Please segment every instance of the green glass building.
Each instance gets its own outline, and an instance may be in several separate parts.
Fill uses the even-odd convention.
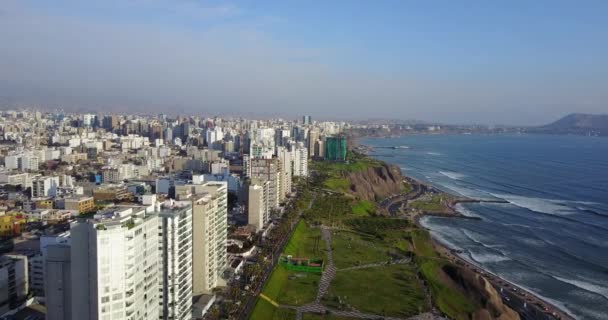
[[[338,136],[334,137],[327,137],[325,144],[325,159],[331,161],[346,161],[347,148],[347,144],[346,137],[342,136]]]

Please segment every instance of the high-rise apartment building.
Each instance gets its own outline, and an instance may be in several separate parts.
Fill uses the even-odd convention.
[[[300,141],[293,149],[293,176],[304,177],[308,177],[308,150]]]
[[[260,182],[256,182],[252,181],[252,184],[248,188],[248,203],[247,201],[248,224],[254,227],[258,232],[270,220],[270,211],[268,199],[270,191],[270,181]]]
[[[159,284],[162,280],[162,264],[159,247],[160,221],[156,215],[147,215],[145,207],[118,206],[97,214],[94,219],[72,223],[71,229],[71,275],[72,291],[71,304],[73,317],[78,315],[78,319],[91,320],[130,319],[136,320],[159,319],[160,311]]]
[[[176,201],[169,200],[163,208],[158,208],[155,213],[159,216],[161,230],[158,248],[162,248],[159,257],[159,263],[162,267],[160,281],[160,290],[161,312],[160,320],[187,320],[192,318],[192,296],[193,242],[192,206],[190,201]]]
[[[319,138],[319,133],[318,129],[314,128],[309,131],[308,139],[307,143],[308,151],[308,156],[312,159],[315,155],[315,145],[317,141]]]
[[[306,115],[304,116],[303,117],[303,121],[302,121],[304,125],[308,125],[312,124],[311,116],[310,115]]]
[[[281,198],[280,194],[281,190],[281,169],[279,165],[279,161],[276,157],[271,159],[253,159],[249,160],[247,171],[251,180],[258,180],[263,182],[268,181],[270,182],[270,191],[268,200],[270,209],[278,208]]]
[[[227,252],[227,186],[225,182],[209,182],[205,184],[193,186],[192,204],[193,212],[193,252],[195,253],[192,260],[193,277],[192,281],[193,287],[193,296],[212,293],[212,289],[225,283],[222,277],[228,263]]]

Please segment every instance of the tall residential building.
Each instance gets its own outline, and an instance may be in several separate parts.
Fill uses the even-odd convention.
[[[4,314],[8,311],[17,307],[26,300],[28,293],[28,261],[27,256],[15,254],[5,255],[0,257],[0,314]]]
[[[212,293],[212,289],[225,284],[222,275],[228,264],[227,249],[227,186],[225,182],[209,182],[202,185],[197,185],[193,187],[192,205],[193,211],[193,257],[192,261],[193,277],[192,281],[193,287],[193,296]]]
[[[83,125],[88,127],[92,127],[94,125],[95,119],[96,116],[92,114],[84,114],[83,117]]]
[[[286,147],[277,147],[277,156],[279,160],[281,169],[282,179],[281,183],[281,187],[280,194],[281,192],[280,200],[283,201],[286,195],[290,194],[292,189],[292,174],[293,176],[292,165],[293,162],[292,157],[292,153],[288,151]]]
[[[281,199],[280,195],[281,187],[281,176],[282,172],[277,157],[272,159],[253,159],[249,160],[249,164],[247,170],[249,177],[253,180],[258,180],[263,182],[268,181],[270,182],[270,193],[268,199],[270,209],[278,208]]]
[[[315,143],[315,150],[314,157],[320,159],[324,159],[325,153],[324,141],[321,139]]]
[[[257,232],[269,221],[270,213],[268,200],[270,189],[270,184],[269,180],[264,182],[258,182],[258,184],[251,184],[248,188],[248,201],[247,205],[248,213],[248,224],[254,226]]]
[[[159,235],[161,226],[157,215],[146,215],[145,207],[118,206],[97,214],[94,219],[71,223],[71,278],[72,288],[71,306],[73,316],[78,315],[78,319],[89,320],[131,319],[133,320],[158,319],[160,315],[159,282],[163,280],[161,274],[162,264],[159,255]]]
[[[162,267],[160,281],[161,320],[185,320],[192,319],[192,305],[193,247],[193,240],[192,207],[190,201],[182,201],[176,202],[171,200],[155,212],[160,218],[161,229],[159,246],[162,250],[159,257],[159,263]]]
[[[308,125],[312,124],[311,116],[310,115],[306,115],[304,116],[303,117],[303,121],[302,121],[304,125]]]
[[[46,256],[44,260],[44,286],[46,309],[47,309],[46,320],[73,320],[71,301],[72,296],[71,267],[71,249],[69,244],[53,244],[46,247]]]
[[[304,147],[302,143],[298,143],[293,150],[293,176],[304,177],[308,177],[308,148]]]
[[[308,146],[307,144],[308,150],[308,156],[312,159],[315,155],[315,144],[316,142],[319,138],[319,133],[318,129],[314,128],[309,131],[308,142]]]

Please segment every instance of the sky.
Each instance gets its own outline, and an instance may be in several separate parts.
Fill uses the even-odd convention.
[[[445,1],[373,0],[291,1],[114,0],[95,1],[67,0],[0,0],[0,106],[30,106],[84,111],[141,112],[176,114],[297,117],[306,114],[318,119],[413,119],[439,123],[535,125],[550,122],[569,113],[608,113],[608,1],[513,0],[509,1]]]

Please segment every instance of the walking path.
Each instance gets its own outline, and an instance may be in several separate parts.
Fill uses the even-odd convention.
[[[331,229],[325,226],[321,226],[321,238],[325,241],[326,253],[326,267],[321,278],[315,302],[300,306],[279,305],[280,308],[296,309],[296,320],[302,320],[304,313],[314,313],[321,314],[330,313],[339,316],[360,319],[377,319],[381,318],[387,320],[404,320],[403,318],[391,317],[386,317],[375,314],[371,314],[365,313],[355,310],[346,311],[329,308],[321,304],[321,299],[326,293],[337,271],[333,261],[333,255],[331,247]],[[407,263],[411,262],[411,258],[407,258],[388,262],[383,262],[342,269],[339,270],[345,270],[375,267],[390,264]],[[429,312],[407,318],[407,320],[431,320],[444,319]]]
[[[336,271],[344,271],[360,269],[377,267],[390,265],[399,264],[406,264],[411,262],[411,258],[405,258],[403,259],[380,262],[356,266],[339,269]]]
[[[279,304],[275,301],[270,298],[262,293],[260,293],[259,296],[273,305],[273,306],[278,307],[279,307]]]

